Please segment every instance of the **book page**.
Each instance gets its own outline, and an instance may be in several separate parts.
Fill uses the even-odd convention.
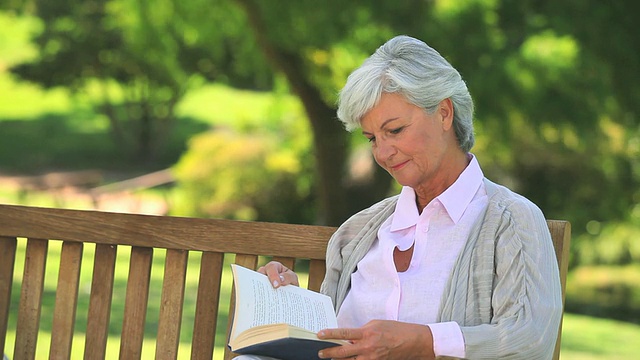
[[[281,287],[275,290],[266,276],[255,271],[233,264],[234,286],[236,293],[236,306],[232,338],[246,329],[262,325],[280,323],[285,323],[315,332],[325,328],[334,328],[338,326],[331,300],[328,296],[292,285]]]

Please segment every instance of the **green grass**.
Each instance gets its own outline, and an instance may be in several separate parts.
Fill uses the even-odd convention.
[[[51,337],[54,303],[62,242],[53,240],[49,246],[44,285],[44,299],[42,303],[40,329],[36,350],[36,359],[48,358]],[[119,353],[120,337],[123,321],[126,285],[129,268],[130,247],[120,245],[117,254],[111,314],[106,353],[106,358],[117,358]],[[75,326],[75,335],[72,346],[72,359],[83,359],[86,326],[95,246],[91,244],[85,244],[80,276],[77,312]],[[142,351],[142,358],[153,358],[155,353],[155,339],[157,332],[165,254],[165,250],[155,250],[151,272],[149,300],[145,329],[145,338]],[[189,358],[191,348],[190,341],[192,337],[200,263],[200,253],[191,251],[188,262],[178,358]],[[25,257],[26,239],[19,239],[14,274],[14,279],[7,337],[4,351],[11,359],[14,351],[18,304]],[[226,256],[225,261],[217,328],[215,358],[220,360],[224,353],[225,337],[231,286],[231,273],[229,265],[233,260],[233,256]],[[305,271],[305,264],[301,263],[300,282],[305,287],[308,280]],[[269,259],[261,258],[260,262],[265,263]]]
[[[107,358],[117,358],[119,351],[119,339],[122,328],[130,248],[122,245],[118,250],[115,272],[113,298],[107,346]],[[49,248],[49,256],[47,260],[44,289],[46,298],[42,303],[40,331],[35,358],[47,358],[50,344],[52,318],[61,244],[60,242],[52,242]],[[145,340],[143,348],[142,358],[153,358],[155,351],[155,342],[160,304],[164,258],[165,251],[155,250],[151,273],[151,282],[145,330]],[[85,247],[81,270],[75,330],[76,334],[72,348],[72,359],[81,358],[84,351],[84,333],[86,329],[88,305],[91,286],[91,274],[93,267],[94,246],[89,244]],[[200,258],[198,253],[190,253],[185,291],[184,312],[181,334],[180,359],[190,353],[189,339],[192,335]],[[20,292],[19,283],[22,277],[22,269],[24,265],[24,251],[26,241],[21,240],[16,258],[15,282],[12,292],[12,306],[9,321],[9,331],[5,351],[10,357],[13,353],[17,308]],[[223,303],[229,304],[230,276],[226,272],[223,281]],[[229,307],[220,306],[220,321],[224,323],[219,328],[218,336],[222,339]]]
[[[176,123],[151,160],[137,158],[134,145],[116,143],[110,132],[109,118],[94,111],[92,103],[100,101],[88,91],[75,96],[64,89],[45,90],[35,85],[19,81],[0,69],[0,99],[9,101],[2,101],[0,107],[0,173],[39,173],[50,170],[71,169],[85,169],[140,170],[165,168],[175,164],[186,148],[190,137],[214,127],[229,127],[246,130],[253,129],[278,132],[284,129],[298,129],[301,137],[310,135],[299,101],[293,95],[235,90],[221,85],[208,85],[190,92],[180,102],[176,110]],[[121,122],[123,129],[130,137],[137,133],[137,123]]]
[[[619,321],[572,314],[565,314],[561,350],[561,360],[586,360],[597,359],[601,360],[628,359],[640,359],[640,325]]]
[[[564,318],[561,359],[574,360],[636,358],[640,353],[640,325],[567,313]],[[118,356],[123,317],[130,247],[118,247],[118,255],[116,263],[113,302],[107,347],[107,358],[114,358]],[[51,339],[51,329],[55,290],[58,275],[59,259],[61,243],[55,241],[50,244],[44,285],[46,299],[43,303],[41,319],[41,331],[38,338],[36,358],[47,358]],[[157,250],[154,254],[151,276],[151,283],[142,358],[153,358],[155,353],[155,338],[157,329],[165,251]],[[72,349],[72,359],[79,359],[83,358],[88,305],[90,291],[94,246],[89,244],[85,246],[80,281],[80,286],[74,338]],[[190,342],[193,327],[200,258],[198,253],[191,253],[188,265],[180,345],[178,358],[189,358],[191,347]],[[8,333],[4,350],[11,358],[14,348],[17,307],[20,294],[20,283],[24,261],[25,240],[20,238],[16,262]],[[223,354],[231,280],[228,263],[232,261],[233,257],[226,257],[223,279],[222,297],[219,315],[216,348],[214,354],[214,359],[222,359]],[[300,272],[303,285],[307,282],[304,269]]]
[[[44,114],[60,114],[69,112],[72,108],[72,100],[67,90],[62,88],[57,88],[49,90],[44,90],[40,86],[29,83],[17,81],[8,73],[0,70],[0,96],[3,100],[0,107],[0,118],[9,119],[22,119],[27,121],[36,119]]]

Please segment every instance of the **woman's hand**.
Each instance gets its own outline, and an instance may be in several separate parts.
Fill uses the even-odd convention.
[[[299,286],[298,277],[296,273],[289,269],[279,262],[275,261],[271,261],[257,270],[261,273],[267,275],[270,281],[274,288],[286,285],[292,285]]]
[[[320,351],[319,356],[322,358],[366,360],[381,359],[435,359],[432,334],[429,326],[385,320],[374,320],[359,328],[352,329],[348,328],[326,329],[319,332],[318,337],[322,339],[343,339],[351,342],[353,344],[329,348]]]

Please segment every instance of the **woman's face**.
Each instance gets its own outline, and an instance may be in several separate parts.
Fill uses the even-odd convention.
[[[448,187],[452,169],[449,164],[454,163],[453,159],[462,153],[458,146],[452,125],[453,117],[453,109],[451,101],[447,99],[443,100],[433,114],[429,114],[424,110],[406,101],[403,96],[392,93],[383,93],[378,104],[362,118],[361,123],[363,134],[369,139],[376,162],[393,176],[397,182],[404,186],[410,186],[417,191],[437,188],[443,186]]]

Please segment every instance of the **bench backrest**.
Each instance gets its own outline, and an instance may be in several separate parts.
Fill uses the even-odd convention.
[[[185,323],[184,307],[189,257],[200,258],[194,314],[189,314],[191,331],[191,359],[212,359],[216,336],[224,344],[228,325],[217,322],[219,305],[229,308],[229,299],[221,301],[225,255],[233,254],[235,263],[254,269],[262,262],[272,258],[293,269],[304,258],[308,267],[308,288],[318,291],[324,275],[326,242],[336,229],[332,227],[142,215],[4,205],[0,205],[0,353],[4,350],[10,316],[16,316],[13,359],[35,359],[43,303],[54,301],[50,344],[47,355],[51,358],[69,358],[74,340],[82,264],[86,262],[86,245],[95,246],[93,258],[84,345],[84,358],[113,358],[116,354],[107,354],[106,345],[112,323],[114,287],[115,277],[116,254],[119,248],[130,248],[129,266],[120,331],[119,359],[140,359],[142,350],[149,302],[151,272],[155,253],[162,252],[164,261],[157,325],[155,357],[177,359],[180,343],[181,326]],[[548,221],[562,274],[563,295],[567,268],[570,227],[566,221]],[[57,284],[53,290],[44,288],[49,246],[54,242],[61,245]],[[24,260],[16,257],[22,241],[26,242]],[[12,289],[20,283],[19,300],[12,301]],[[225,359],[231,358],[229,352],[225,350]],[[17,308],[17,315],[9,310]]]

